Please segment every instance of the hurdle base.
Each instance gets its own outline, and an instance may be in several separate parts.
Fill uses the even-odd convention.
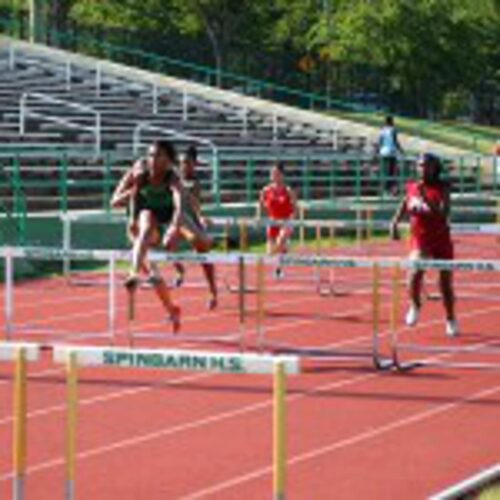
[[[389,358],[386,358],[378,356],[373,356],[373,366],[379,371],[388,371],[393,369],[395,365],[393,360]]]

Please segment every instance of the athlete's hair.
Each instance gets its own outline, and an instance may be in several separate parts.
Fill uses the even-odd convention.
[[[388,126],[393,126],[394,124],[394,119],[392,115],[387,115],[385,118],[385,125]]]
[[[198,153],[197,149],[195,145],[190,145],[186,150],[184,157],[184,160],[189,161],[196,162],[198,157]]]
[[[425,166],[434,166],[434,176],[432,180],[433,182],[437,183],[441,182],[441,176],[443,168],[442,162],[440,158],[436,155],[432,153],[427,152],[420,155],[418,159],[418,164]]]
[[[283,162],[277,162],[272,166],[275,168],[283,175],[285,175],[285,166]]]
[[[176,149],[173,143],[167,140],[160,140],[162,139],[153,141],[153,146],[165,153],[165,154],[169,159],[172,163],[177,163],[178,158]]]

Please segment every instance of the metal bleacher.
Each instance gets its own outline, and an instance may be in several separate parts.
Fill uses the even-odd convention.
[[[102,206],[102,192],[97,193],[96,186],[102,178],[106,155],[113,157],[112,166],[107,165],[108,184],[112,185],[134,157],[142,153],[146,144],[154,138],[163,137],[172,139],[180,149],[195,142],[207,166],[205,176],[208,183],[219,183],[221,175],[238,179],[245,175],[246,159],[251,157],[254,162],[254,173],[266,176],[269,164],[277,158],[289,159],[298,176],[304,174],[301,158],[308,157],[311,164],[325,165],[324,159],[336,154],[359,154],[368,151],[370,144],[368,129],[354,127],[335,119],[246,96],[156,74],[125,66],[43,46],[0,38],[0,130],[2,138],[1,158],[9,158],[6,170],[20,169],[19,177],[25,188],[28,210],[61,208],[57,201],[65,182],[72,182],[73,188],[84,179],[96,181],[74,193],[72,207],[95,208]],[[234,186],[225,190],[213,186],[211,192],[218,193],[216,202],[239,200],[242,196]],[[15,155],[21,155],[20,166],[14,168],[10,162]],[[61,173],[61,162],[66,170]]]
[[[204,166],[200,170],[207,189],[207,201],[216,204],[235,202],[253,203],[258,190],[268,178],[269,165],[278,158],[287,162],[290,182],[303,200],[325,200],[357,194],[378,195],[381,185],[378,167],[372,160],[375,129],[366,126],[260,99],[61,50],[0,37],[0,132],[1,136],[0,165],[9,181],[0,186],[1,201],[7,205],[16,192],[30,211],[106,207],[110,193],[120,175],[155,137],[171,138],[181,151],[187,144],[197,144]]]
[[[134,129],[143,121],[158,127],[150,134],[146,131],[141,139],[148,140],[151,135],[157,136],[161,130],[178,131],[180,135],[213,141],[221,155],[227,152],[243,154],[270,150],[277,152],[308,149],[312,152],[329,153],[333,150],[344,152],[361,150],[367,145],[365,136],[344,134],[337,123],[315,127],[314,122],[304,122],[263,105],[253,106],[241,98],[222,102],[217,95],[198,95],[188,87],[187,82],[178,81],[174,88],[167,79],[143,72],[132,71],[126,67],[117,69],[117,65],[88,58],[44,47],[42,51],[26,44],[10,42],[1,46],[0,64],[3,69],[0,81],[0,109],[5,140],[11,148],[37,148],[62,142],[67,149],[76,152],[90,145],[95,146],[97,154],[103,150],[118,150],[128,154],[133,151]],[[95,114],[99,116],[100,140],[97,144],[92,129]],[[49,102],[42,97],[50,97],[54,102]],[[176,139],[174,132],[168,132],[170,136]],[[24,130],[19,127],[22,121],[25,125]],[[87,111],[77,106],[87,106]]]

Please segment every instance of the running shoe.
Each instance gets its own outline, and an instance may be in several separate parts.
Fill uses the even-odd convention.
[[[459,329],[458,324],[456,320],[447,320],[446,323],[446,335],[451,338],[457,337],[459,334]]]
[[[183,285],[184,281],[184,272],[176,272],[176,276],[173,281],[173,287],[178,288],[179,288]]]
[[[405,324],[410,327],[412,327],[416,325],[419,319],[419,308],[414,305],[411,305],[408,310],[406,314],[405,320]]]
[[[125,280],[124,285],[126,289],[130,292],[132,292],[136,290],[139,285],[139,277],[134,274],[130,274]]]
[[[274,274],[275,279],[283,279],[284,277],[284,273],[282,267],[279,266],[275,269]]]

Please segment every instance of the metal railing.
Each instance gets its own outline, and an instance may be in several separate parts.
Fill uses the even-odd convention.
[[[260,190],[269,180],[269,168],[277,160],[283,161],[286,166],[288,183],[293,187],[302,202],[315,205],[336,206],[365,203],[368,197],[375,203],[395,204],[399,195],[384,189],[389,185],[402,194],[406,180],[415,176],[414,163],[411,159],[401,160],[397,175],[389,177],[376,158],[365,155],[343,155],[257,154],[225,154],[207,140],[174,131],[170,136],[174,142],[181,140],[203,144],[212,154],[212,162],[198,166],[205,202],[219,208],[226,204],[251,205],[256,202]],[[88,155],[71,157],[68,152],[61,152],[54,149],[49,157],[42,158],[19,154],[0,154],[0,162],[7,174],[7,180],[0,178],[0,189],[13,204],[25,195],[30,212],[36,211],[55,210],[63,212],[76,209],[109,209],[109,199],[118,180],[134,159],[130,154],[120,155],[115,152],[109,152],[98,157]],[[447,174],[451,178],[453,196],[465,199],[469,197],[500,198],[500,168],[495,157],[483,158],[481,163],[474,157],[448,158]],[[169,134],[170,130],[152,125],[152,129]],[[140,139],[136,139],[136,152],[139,152]],[[474,209],[480,215],[481,209],[470,208],[472,218]]]
[[[90,106],[74,102],[56,98],[44,94],[32,92],[27,92],[22,94],[19,105],[19,133],[24,135],[26,130],[26,122],[28,117],[31,117],[60,124],[67,128],[78,129],[91,132],[95,135],[94,146],[96,155],[101,154],[101,139],[102,135],[101,124],[101,113]],[[92,126],[85,125],[60,116],[51,116],[46,113],[40,113],[28,108],[30,99],[36,100],[48,104],[65,106],[69,108],[93,115],[95,124]]]

